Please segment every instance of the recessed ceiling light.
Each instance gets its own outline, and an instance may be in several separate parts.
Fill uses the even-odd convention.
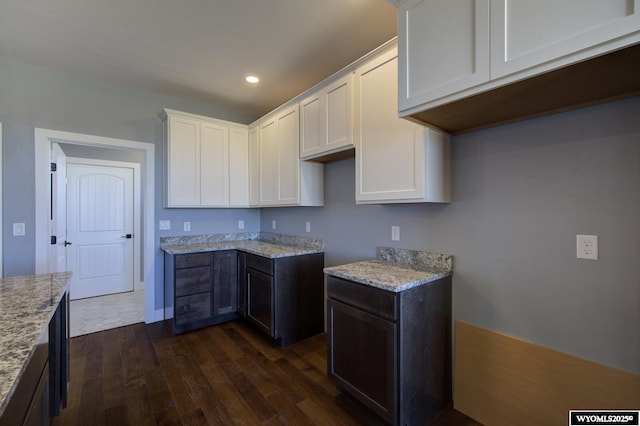
[[[253,75],[250,75],[245,77],[245,80],[249,83],[255,84],[259,82],[260,80],[257,76]]]

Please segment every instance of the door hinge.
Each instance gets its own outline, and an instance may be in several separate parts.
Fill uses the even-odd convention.
[[[57,237],[55,236],[51,236],[50,239],[50,244],[52,245],[56,245],[57,243]]]
[[[53,162],[51,162],[50,165],[50,171],[53,172],[57,171],[57,164]]]

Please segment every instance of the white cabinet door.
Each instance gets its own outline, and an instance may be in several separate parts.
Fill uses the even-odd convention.
[[[304,159],[316,159],[331,154],[353,148],[353,78],[351,72],[337,80],[330,83],[319,91],[300,102],[300,157]]]
[[[277,195],[277,199],[276,203],[280,205],[294,205],[299,203],[299,177],[300,169],[299,146],[299,111],[297,105],[286,110],[279,114],[276,120],[277,124],[277,138],[276,142],[277,150],[277,174],[276,179]]]
[[[640,30],[640,0],[617,0],[595,1],[573,0],[491,0],[491,79],[499,78],[535,66],[542,66],[538,72],[557,67],[612,50],[628,44],[623,38]],[[545,67],[544,63],[555,61]],[[592,47],[596,50],[584,52]],[[612,45],[602,45],[613,41]]]
[[[324,98],[321,93],[317,93],[300,102],[300,123],[301,129],[300,152],[301,158],[308,158],[312,157],[323,150],[325,143],[325,128],[323,125],[324,117],[323,113],[324,105]]]
[[[260,167],[259,144],[259,126],[254,126],[249,129],[249,206],[260,206]]]
[[[278,172],[277,137],[277,122],[274,117],[260,124],[259,133],[259,156],[260,196],[260,206],[265,206],[276,205],[278,200],[278,190],[277,186]]]
[[[250,206],[249,195],[250,176],[249,167],[250,158],[249,153],[249,141],[247,129],[235,128],[231,127],[229,131],[229,206],[234,207],[246,207]]]
[[[166,177],[166,190],[165,203],[166,207],[191,207],[200,205],[200,121],[180,116],[168,116],[165,147]]]
[[[353,74],[349,73],[326,88],[325,93],[326,139],[326,152],[335,152],[353,147]]]
[[[356,70],[356,121],[355,128],[356,150],[356,203],[388,203],[411,202],[449,202],[448,165],[448,136],[437,132],[433,132],[434,137],[427,139],[428,133],[427,128],[397,117],[397,51],[394,47],[368,62]],[[431,140],[431,145],[425,142]]]
[[[477,85],[489,80],[489,0],[460,0],[452,1],[430,0],[408,0],[400,5],[398,10],[399,24],[399,110],[403,111],[413,107]]]
[[[205,207],[227,207],[229,204],[229,127],[207,122],[201,122],[200,155],[200,186],[201,190],[200,199],[200,206]]]

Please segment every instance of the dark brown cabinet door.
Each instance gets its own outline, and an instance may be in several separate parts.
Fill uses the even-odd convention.
[[[274,304],[273,296],[274,294],[274,283],[273,276],[264,273],[247,267],[247,317],[271,336],[275,337],[273,308]]]
[[[246,259],[247,255],[243,252],[238,252],[237,254],[238,270],[237,268],[238,292],[238,312],[241,316],[246,317],[247,289]]]
[[[238,263],[237,254],[235,250],[214,252],[213,257],[214,272],[213,279],[213,300],[212,315],[215,316],[236,312],[238,309]]]
[[[397,390],[396,371],[396,324],[330,298],[327,303],[328,315],[328,374],[335,379],[337,383],[388,421],[394,424],[396,394]]]

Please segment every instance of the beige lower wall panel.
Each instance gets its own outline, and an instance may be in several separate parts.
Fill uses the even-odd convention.
[[[568,424],[568,409],[640,409],[640,376],[603,365],[561,352],[458,321],[456,325],[455,348],[454,408],[486,425],[557,425]]]

